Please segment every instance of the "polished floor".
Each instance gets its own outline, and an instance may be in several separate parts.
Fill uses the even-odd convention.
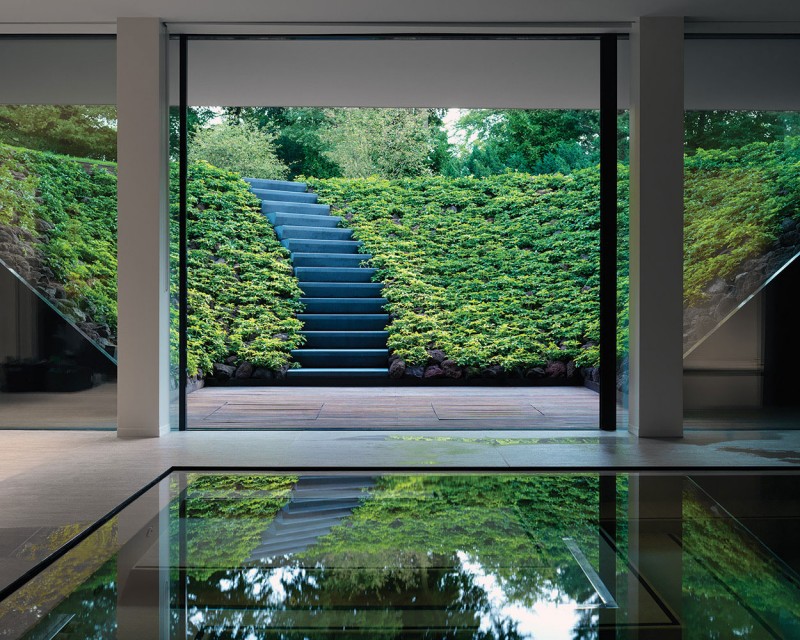
[[[0,589],[8,587],[50,554],[170,468],[338,470],[349,468],[390,469],[572,469],[603,468],[607,469],[744,468],[785,469],[800,465],[800,431],[692,431],[680,440],[639,439],[623,431],[604,433],[597,431],[428,431],[288,431],[172,432],[159,439],[120,440],[112,432],[0,431]]]
[[[0,604],[0,636],[31,639],[122,638],[216,639],[295,638],[436,638],[486,640],[633,638],[800,638],[800,560],[783,531],[798,531],[800,474],[790,472],[717,475],[700,471],[688,473],[421,473],[200,473],[188,471],[170,474]]]
[[[188,429],[356,429],[379,430],[413,429],[417,430],[532,429],[592,429],[598,424],[598,394],[584,387],[466,386],[304,387],[283,386],[279,387],[206,387],[187,396]]]

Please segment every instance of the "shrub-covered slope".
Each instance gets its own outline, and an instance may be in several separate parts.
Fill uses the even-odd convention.
[[[204,162],[190,167],[188,186],[188,218],[187,227],[189,287],[189,323],[187,340],[190,375],[210,372],[213,364],[230,359],[233,364],[247,362],[255,366],[275,370],[289,364],[289,351],[301,345],[301,322],[294,317],[301,308],[299,287],[293,274],[288,251],[280,244],[270,223],[260,212],[260,202],[249,190],[248,186],[237,174],[221,171]],[[177,224],[177,198],[173,198],[173,225]],[[173,185],[177,185],[177,169],[173,168]],[[173,265],[177,260],[177,247],[173,246]],[[177,297],[177,285],[173,281],[173,296]]]
[[[480,368],[498,366],[507,371],[545,366],[549,361],[573,361],[582,366],[596,365],[598,332],[599,192],[598,172],[594,168],[566,176],[511,173],[479,179],[431,177],[390,181],[373,178],[309,180],[311,187],[345,216],[377,267],[391,315],[389,346],[410,365],[426,364],[429,349],[440,349],[460,366]]]
[[[246,361],[272,370],[289,364],[289,351],[300,344],[300,324],[293,315],[300,309],[300,293],[288,259],[288,252],[281,246],[269,222],[261,215],[259,203],[239,176],[202,163],[189,167],[189,304],[188,351],[190,375],[209,373],[213,363],[229,359],[235,364]],[[63,313],[95,339],[113,349],[116,342],[116,247],[117,229],[115,165],[80,162],[67,157],[0,145],[0,257],[51,300]],[[172,193],[173,228],[176,224],[177,196]],[[177,265],[177,245],[172,243],[172,264]],[[177,299],[177,279],[173,277],[173,302]],[[177,171],[174,166],[171,184],[177,189]]]

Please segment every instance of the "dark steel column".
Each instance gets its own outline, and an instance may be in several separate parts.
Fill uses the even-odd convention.
[[[612,33],[600,36],[600,342],[599,346],[600,368],[599,428],[603,430],[616,431],[617,301],[617,103],[617,36]]]

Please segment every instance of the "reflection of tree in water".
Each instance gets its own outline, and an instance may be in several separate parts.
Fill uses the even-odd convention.
[[[581,639],[595,637],[596,620],[591,610],[574,610],[574,603],[595,603],[596,595],[562,541],[565,536],[573,537],[590,559],[596,560],[597,478],[589,476],[390,476],[379,478],[369,497],[353,514],[303,553],[290,558],[278,558],[275,563],[190,577],[190,621],[209,638],[281,637],[290,638],[341,636],[344,628],[353,636],[376,638],[532,638],[531,626],[536,619],[537,606],[569,607],[575,628],[567,633]]]

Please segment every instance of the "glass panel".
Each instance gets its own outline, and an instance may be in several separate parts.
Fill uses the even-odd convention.
[[[189,373],[206,386],[189,395],[190,428],[386,428],[402,426],[413,428],[597,428],[597,396],[590,389],[598,380],[598,170],[599,44],[594,40],[354,41],[189,40],[188,68],[190,115],[189,308]],[[402,400],[386,402],[387,394],[368,386],[403,388]],[[557,74],[545,61],[555,55],[564,65]],[[494,60],[504,59],[508,73],[494,74]],[[316,387],[304,393],[291,385]]]
[[[800,406],[790,372],[800,353],[793,333],[798,302],[795,293],[800,282],[800,198],[797,169],[800,158],[800,101],[795,84],[784,80],[785,52],[800,52],[799,40],[750,41],[734,40],[687,41],[687,109],[685,117],[685,142],[684,377],[686,426],[706,428],[795,428],[800,426]],[[735,77],[726,72],[732,59],[749,61]],[[698,83],[706,75],[719,90],[716,97]],[[755,75],[754,61],[771,62]]]
[[[608,632],[617,637],[648,636],[656,627],[662,637],[724,637],[737,629],[737,636],[751,638],[797,637],[800,615],[797,573],[751,530],[756,529],[769,536],[796,525],[797,513],[777,510],[796,497],[798,476],[736,475],[721,485],[715,476],[557,474],[503,475],[263,475],[176,473],[142,496],[87,539],[0,604],[0,623],[15,636],[60,638],[104,636],[114,630],[119,637],[220,638],[434,637],[439,638],[595,638]],[[725,485],[760,499],[758,514],[744,526],[730,510],[732,504],[747,508]]]
[[[0,105],[0,282],[3,303],[0,313],[0,360],[4,361],[0,382],[0,428],[115,428],[116,416],[116,108],[91,105]]]

